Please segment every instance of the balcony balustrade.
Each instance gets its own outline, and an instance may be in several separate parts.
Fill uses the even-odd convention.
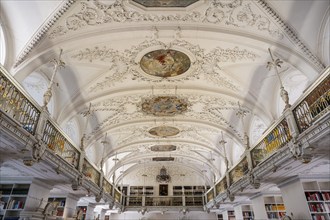
[[[229,173],[218,182],[207,192],[202,196],[171,196],[167,197],[141,196],[135,196],[123,198],[123,194],[104,178],[99,170],[95,167],[85,158],[80,149],[76,146],[72,142],[60,128],[50,117],[46,118],[46,123],[43,124],[41,119],[42,109],[6,71],[1,65],[0,68],[0,107],[1,115],[6,114],[19,124],[21,128],[33,135],[37,136],[37,127],[41,125],[41,141],[46,148],[63,159],[71,166],[78,171],[89,181],[103,189],[103,193],[114,199],[118,204],[125,203],[122,201],[128,201],[128,206],[203,206],[203,196],[208,205],[221,194],[227,193],[233,184],[253,173],[254,169],[262,164],[283,148],[287,147],[288,143],[293,140],[293,134],[297,132],[292,130],[298,126],[298,135],[304,132],[330,111],[330,69],[328,68],[320,77],[291,108],[285,111],[290,112],[294,115],[292,120],[284,113],[274,125],[269,128],[263,135],[258,143],[247,151],[251,154],[252,167],[249,167],[248,157],[244,156],[237,164],[230,169]],[[82,167],[81,172],[79,168]]]

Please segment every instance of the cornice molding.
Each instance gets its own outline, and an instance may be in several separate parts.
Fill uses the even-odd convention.
[[[275,11],[272,7],[270,7],[268,3],[264,0],[256,0],[256,2],[267,14],[273,18],[273,22],[275,22],[281,27],[283,31],[292,42],[294,45],[298,47],[303,54],[307,56],[311,62],[317,69],[320,73],[325,67],[325,65],[321,62],[319,58],[314,55],[306,45],[299,37],[298,35],[293,29],[290,25],[283,21],[283,20]]]
[[[322,63],[319,58],[314,55],[302,41],[289,25],[285,23],[281,17],[271,8],[265,0],[255,0],[256,4],[264,13],[269,15],[272,19],[272,21],[279,25],[283,31],[292,42],[306,57],[313,66],[319,71],[323,70],[325,67]],[[65,0],[63,3],[50,19],[40,28],[32,38],[23,51],[19,56],[14,65],[15,68],[21,64],[27,57],[31,52],[45,37],[49,35],[50,30],[54,25],[77,0]],[[208,22],[212,24],[217,24],[223,20],[222,13],[214,14],[219,11],[224,13],[219,9],[229,7],[228,5],[213,0],[203,16],[200,12],[194,11],[185,15],[184,21],[188,21],[197,22],[201,19],[202,23]],[[127,16],[144,16],[144,14],[137,12],[133,13],[127,14]],[[123,7],[123,10],[126,11],[125,7],[120,1],[116,1],[115,5],[118,7]],[[102,9],[103,5],[101,3],[95,5]],[[278,33],[278,30],[273,30],[267,29],[271,32]],[[148,17],[152,21],[156,18],[151,16],[150,18]],[[175,20],[175,16],[168,16]],[[134,17],[128,18],[134,21]],[[163,21],[162,19],[158,20],[157,19],[154,21]],[[213,20],[210,18],[210,13],[211,13]],[[165,19],[164,21],[169,21]],[[234,7],[238,7],[237,5]],[[123,13],[126,15],[124,11]]]
[[[35,34],[28,43],[17,59],[14,65],[14,69],[15,68],[21,64],[31,52],[41,41],[45,36],[46,34],[64,14],[76,1],[77,0],[65,0],[62,4],[54,14],[49,19],[49,20],[44,23]]]

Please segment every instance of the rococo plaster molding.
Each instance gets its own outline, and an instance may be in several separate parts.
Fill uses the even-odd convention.
[[[227,127],[238,139],[243,140],[243,133],[237,129],[236,125],[234,125],[223,116],[223,111],[232,110],[238,110],[239,108],[237,101],[231,98],[219,97],[197,94],[192,94],[188,96],[184,95],[177,96],[185,99],[190,103],[191,107],[189,107],[187,111],[180,115],[180,119],[185,120],[189,120],[194,119],[203,121],[220,126]],[[92,109],[95,115],[98,111],[105,112],[110,115],[96,124],[92,131],[86,135],[86,139],[89,140],[101,131],[127,122],[133,119],[137,121],[139,120],[146,119],[146,115],[142,112],[141,108],[142,100],[152,96],[153,95],[138,94],[132,95],[122,96],[100,101],[96,103],[92,103]],[[150,129],[148,126],[143,130],[136,129],[135,133],[139,132],[139,135],[145,135],[145,130]],[[159,119],[159,117],[153,116],[148,116],[148,121],[153,121]],[[241,107],[249,113],[251,112],[246,106]],[[78,113],[83,115],[86,110],[85,108]],[[171,116],[169,121],[176,119],[176,116]],[[198,104],[201,108],[195,108]],[[121,113],[125,112],[125,114]],[[129,103],[131,104],[124,104]]]
[[[196,11],[188,13],[183,16],[174,15],[164,16],[158,16],[154,14],[147,15],[134,11],[130,11],[124,5],[122,0],[116,0],[112,5],[106,5],[96,1],[92,3],[79,2],[82,6],[80,12],[71,15],[65,18],[67,24],[54,27],[54,25],[76,1],[74,0],[66,0],[50,20],[44,24],[27,45],[16,61],[14,68],[22,63],[36,46],[47,34],[50,39],[63,35],[70,31],[74,31],[82,27],[95,25],[112,22],[123,22],[146,21],[159,22],[166,21],[197,22],[201,22],[215,24],[221,23],[235,28],[254,27],[259,31],[267,32],[270,37],[274,37],[279,40],[283,38],[283,32],[291,40],[319,71],[325,68],[322,62],[314,55],[310,51],[297,35],[264,0],[258,0],[254,2],[254,5],[259,8],[267,15],[272,18],[255,13],[256,9],[252,9],[250,1],[234,0],[224,3],[220,1],[213,0],[203,14],[203,13]],[[281,29],[277,29],[277,25],[280,25]]]
[[[132,80],[147,82],[151,84],[163,82],[168,83],[182,83],[190,79],[198,80],[203,77],[210,82],[222,87],[232,90],[234,92],[238,92],[240,88],[237,83],[228,77],[228,74],[225,74],[221,68],[221,64],[226,63],[233,63],[245,61],[253,61],[259,57],[255,52],[236,47],[232,48],[223,48],[217,47],[208,52],[196,45],[181,39],[176,39],[168,44],[156,39],[149,39],[142,42],[138,45],[125,50],[124,53],[105,46],[97,46],[74,52],[71,58],[84,62],[105,62],[111,64],[107,72],[107,76],[101,78],[93,85],[89,87],[89,92],[97,92],[102,91],[107,88],[112,87],[118,82],[122,82],[129,77]],[[143,72],[137,59],[141,53],[141,51],[150,50],[150,48],[162,48],[166,49],[173,48],[191,53],[194,59],[189,70],[185,73],[178,77],[153,77],[148,75]]]
[[[166,15],[161,15],[150,13],[148,14],[132,10],[125,5],[122,0],[117,0],[111,4],[106,4],[96,1],[88,3],[86,2],[80,2],[80,12],[73,13],[65,18],[65,25],[59,25],[50,32],[48,36],[50,39],[54,39],[58,37],[63,36],[71,32],[77,31],[83,28],[109,23],[140,22],[169,22],[174,21],[211,23],[212,24],[222,24],[234,28],[241,28],[252,27],[261,32],[266,32],[268,36],[277,39],[282,39],[283,35],[279,29],[264,15],[258,14],[257,10],[250,1],[237,0],[233,0],[229,2],[223,2],[215,0],[210,1],[208,8],[204,11],[192,11],[188,12],[183,15],[176,14]]]
[[[22,63],[26,58],[28,55],[44,38],[47,33],[55,24],[64,14],[75,2],[77,0],[64,0],[61,7],[57,10],[51,18],[41,26],[34,36],[26,46],[22,52],[19,56],[14,65],[14,67],[16,67]]]

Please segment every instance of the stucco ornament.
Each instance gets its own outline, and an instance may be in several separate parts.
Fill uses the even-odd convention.
[[[48,36],[51,40],[88,27],[102,25],[109,23],[128,23],[145,21],[152,22],[166,22],[170,21],[191,22],[201,22],[213,24],[220,24],[233,28],[243,30],[251,27],[260,32],[265,32],[269,36],[278,39],[283,39],[283,34],[270,19],[262,13],[255,3],[248,1],[239,0],[223,1],[216,0],[208,1],[208,7],[205,9],[200,9],[190,10],[182,14],[174,13],[167,15],[148,13],[141,11],[137,11],[124,4],[122,0],[117,0],[108,4],[98,1],[91,1],[89,2],[81,1],[77,4],[79,9],[64,18],[65,22],[52,28]]]
[[[97,46],[76,51],[71,55],[71,58],[82,62],[89,62],[96,63],[100,62],[106,63],[110,66],[105,75],[96,82],[89,86],[89,92],[96,92],[103,91],[127,80],[131,80],[143,82],[147,82],[153,85],[156,83],[183,83],[189,80],[200,80],[202,77],[211,83],[236,92],[240,90],[239,83],[230,78],[228,74],[224,73],[221,67],[223,63],[251,62],[260,57],[254,52],[236,47],[232,48],[223,48],[217,47],[208,52],[196,45],[182,39],[176,39],[167,44],[157,39],[147,39],[139,44],[123,51],[115,50],[106,46]],[[182,54],[178,56],[174,55],[169,56],[167,60],[156,61],[149,65],[144,59],[136,61],[136,58],[140,55],[141,51],[150,51],[150,48],[165,48],[158,51],[178,51],[174,54]],[[180,51],[188,51],[193,57],[187,57]],[[180,57],[179,61],[182,65],[172,61]],[[149,52],[146,52],[144,57],[148,56]],[[175,50],[169,49],[174,47]],[[161,63],[164,61],[164,65]]]

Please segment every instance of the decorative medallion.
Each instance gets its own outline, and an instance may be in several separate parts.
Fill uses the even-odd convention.
[[[165,137],[174,136],[180,133],[180,130],[177,128],[169,126],[157,126],[159,127],[155,127],[149,130],[149,133],[152,135],[160,137]],[[169,145],[167,146],[171,146],[173,145]]]
[[[174,145],[153,145],[155,146],[151,146],[150,150],[153,151],[159,152],[174,151],[176,150],[176,146]]]
[[[186,100],[173,96],[157,96],[159,97],[154,97],[150,99],[145,100],[142,104],[142,111],[148,114],[152,114],[156,116],[172,116],[187,111],[188,104]]]
[[[163,166],[160,171],[160,173],[161,174],[157,175],[156,180],[158,182],[163,182],[167,183],[170,182],[171,178],[170,175],[167,174],[167,171],[165,167]]]
[[[188,70],[191,64],[189,57],[185,54],[179,51],[173,50],[165,50],[161,49],[163,50],[158,50],[150,52],[144,55],[140,61],[140,65],[143,71],[150,75],[160,77],[164,77],[164,78],[177,76],[182,74]]]
[[[154,161],[174,161],[174,158],[172,157],[155,157],[151,159]]]
[[[135,2],[146,7],[186,7],[200,0],[132,0]]]

